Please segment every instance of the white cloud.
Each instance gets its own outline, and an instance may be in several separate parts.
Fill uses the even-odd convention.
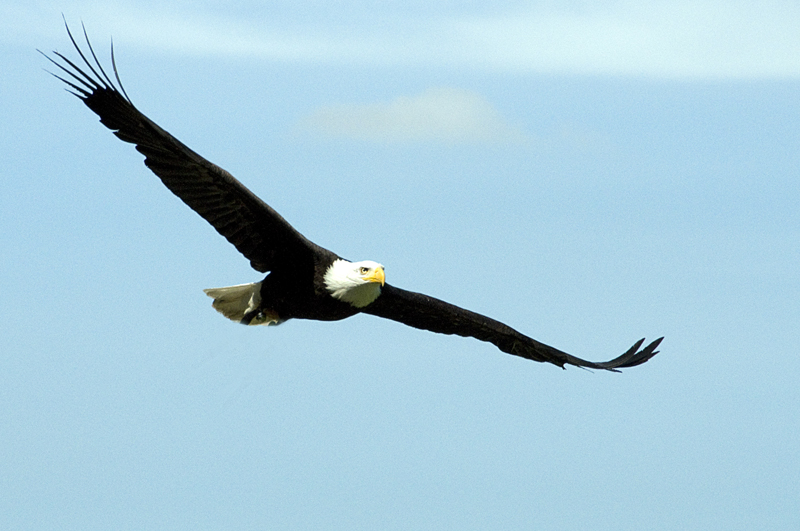
[[[577,74],[611,74],[687,78],[727,78],[800,77],[800,3],[769,0],[753,3],[700,0],[696,2],[613,2],[599,8],[565,12],[535,10],[491,17],[466,17],[452,22],[453,31],[473,48],[475,60],[489,68]]]
[[[269,8],[241,5],[236,13],[200,4],[186,4],[169,7],[157,2],[143,4],[126,0],[95,2],[76,0],[70,10],[85,20],[96,40],[113,33],[118,44],[136,44],[182,54],[222,55],[294,62],[318,62],[389,66],[416,65],[476,70],[589,75],[619,75],[699,79],[800,78],[800,4],[794,0],[762,0],[758,2],[724,0],[620,0],[601,3],[577,2],[540,2],[532,7],[511,2],[511,7],[472,9],[449,3],[422,8],[370,5],[369,9],[345,2],[325,11],[322,4],[302,0],[278,6],[274,14]],[[0,33],[17,39],[25,27],[40,34],[46,1],[0,10]],[[346,16],[335,16],[339,8],[346,8]],[[37,21],[35,25],[18,23],[22,20]],[[51,15],[61,10],[53,5]]]
[[[524,135],[507,124],[491,104],[478,94],[465,90],[453,88],[433,88],[415,96],[402,96],[388,102],[363,104],[342,104],[321,108],[300,121],[297,127],[301,130],[316,133],[333,138],[345,138],[386,142],[402,142],[435,141],[448,143],[514,141],[522,140]]]

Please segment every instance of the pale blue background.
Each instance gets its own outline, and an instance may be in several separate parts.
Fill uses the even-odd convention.
[[[610,2],[599,8],[584,2],[368,2],[174,3],[23,2],[0,5],[0,184],[0,529],[296,529],[787,530],[800,528],[800,265],[800,11],[795,2]],[[514,358],[478,341],[426,333],[364,315],[339,323],[291,322],[273,329],[239,327],[215,313],[201,289],[261,279],[240,255],[144,168],[139,154],[109,133],[91,112],[42,70],[48,65],[34,48],[71,53],[60,13],[77,29],[83,19],[104,62],[113,34],[121,77],[138,108],[197,151],[233,173],[311,239],[347,257],[382,261],[390,282],[484,312],[550,344],[590,359],[614,358],[640,337],[666,336],[660,356],[619,375],[558,368]],[[431,117],[431,102],[454,99],[448,129]]]

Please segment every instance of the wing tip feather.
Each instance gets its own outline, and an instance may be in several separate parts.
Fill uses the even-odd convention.
[[[566,364],[568,364],[582,368],[604,370],[612,372],[619,372],[623,369],[640,365],[648,361],[660,352],[656,350],[665,337],[660,337],[642,348],[645,338],[643,338],[634,343],[626,352],[614,359],[604,362],[592,362],[569,355],[564,359],[560,365],[563,369]]]

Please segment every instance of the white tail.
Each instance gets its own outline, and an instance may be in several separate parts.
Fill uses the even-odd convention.
[[[276,325],[281,322],[277,315],[270,315],[258,310],[261,300],[260,290],[261,282],[226,287],[206,289],[203,291],[215,300],[211,305],[219,312],[231,320],[250,325]]]

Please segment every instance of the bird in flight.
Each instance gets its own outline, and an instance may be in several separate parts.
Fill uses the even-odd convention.
[[[121,83],[111,45],[112,80],[97,58],[84,27],[87,53],[80,47],[67,25],[67,33],[80,59],[73,61],[55,50],[52,56],[42,54],[60,70],[53,75],[68,85],[67,90],[81,99],[120,140],[133,144],[145,158],[144,163],[179,198],[209,223],[247,258],[253,268],[268,275],[258,282],[204,290],[213,300],[212,306],[227,318],[248,325],[276,325],[291,319],[333,321],[364,313],[396,321],[418,329],[473,338],[493,344],[503,352],[540,362],[614,371],[642,364],[654,356],[662,337],[642,348],[644,339],[638,341],[627,351],[613,360],[602,362],[587,361],[535,340],[498,321],[426,295],[401,289],[386,283],[383,264],[368,260],[352,262],[308,240],[274,210],[230,174],[193,151],[147,117],[134,106]]]

